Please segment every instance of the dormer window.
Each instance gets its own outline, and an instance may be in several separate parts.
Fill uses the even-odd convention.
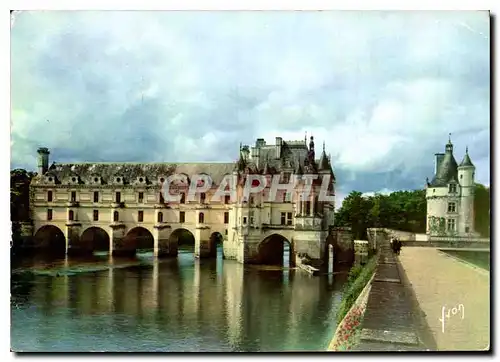
[[[48,176],[46,177],[45,178],[45,182],[49,184],[55,184],[55,178],[52,176]]]
[[[116,176],[114,180],[116,184],[123,184],[124,180],[123,181],[123,177],[119,176]]]
[[[78,176],[74,175],[72,176],[70,176],[67,180],[68,184],[77,184],[79,183],[79,179]]]
[[[139,176],[138,178],[137,176],[136,182],[139,184],[144,184],[146,180],[144,176]]]
[[[456,190],[456,185],[455,183],[451,183],[450,185],[449,183],[449,193],[456,193],[457,189]]]
[[[90,180],[91,182],[91,183],[95,184],[99,184],[103,183],[101,181],[101,177],[96,175],[97,176],[92,176]]]

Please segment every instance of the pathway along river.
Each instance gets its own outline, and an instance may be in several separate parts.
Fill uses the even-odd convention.
[[[340,292],[344,279],[340,275],[312,277],[299,270],[242,265],[236,262],[222,259],[222,252],[219,247],[217,260],[195,260],[191,249],[181,249],[178,258],[155,261],[151,254],[143,254],[132,260],[119,259],[103,256],[85,260],[61,260],[50,263],[33,260],[25,260],[13,270],[11,286],[11,347],[12,351],[39,352],[85,352],[89,351],[138,352],[170,351],[175,352],[219,352],[325,351],[335,331],[335,314],[340,302]]]

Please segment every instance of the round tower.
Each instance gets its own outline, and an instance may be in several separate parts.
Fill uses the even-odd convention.
[[[475,167],[471,161],[468,152],[468,148],[467,146],[465,155],[461,163],[458,168],[458,181],[460,185],[460,202],[459,209],[458,232],[466,235],[474,233],[474,181]]]

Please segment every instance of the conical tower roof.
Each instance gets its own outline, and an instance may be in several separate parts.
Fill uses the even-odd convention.
[[[323,141],[323,149],[319,162],[319,170],[322,171],[329,171],[331,170],[331,166],[328,158],[325,151],[325,144]]]
[[[458,166],[456,161],[453,155],[453,146],[450,139],[445,148],[446,149],[445,154],[441,162],[438,166],[438,171],[431,183],[431,186],[436,187],[446,186],[449,182],[449,181],[453,179],[458,180]]]
[[[466,152],[464,157],[462,161],[459,166],[460,167],[474,167],[474,166],[469,156],[468,151],[468,147],[466,147]]]

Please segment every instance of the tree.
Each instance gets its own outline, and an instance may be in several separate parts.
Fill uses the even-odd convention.
[[[342,206],[337,212],[335,218],[335,222],[337,226],[347,226],[351,227],[353,233],[353,237],[363,239],[366,237],[366,229],[372,227],[383,227],[414,232],[425,232],[426,226],[426,205],[425,190],[415,190],[411,191],[398,191],[394,192],[389,195],[376,194],[373,196],[363,196],[361,192],[355,191],[351,192],[344,200]]]
[[[490,189],[481,184],[476,183],[474,189],[474,222],[475,230],[480,233],[484,237],[490,237]]]
[[[30,220],[29,209],[29,187],[31,180],[35,174],[22,169],[13,169],[10,174],[10,199],[11,217],[11,221],[26,221]]]

